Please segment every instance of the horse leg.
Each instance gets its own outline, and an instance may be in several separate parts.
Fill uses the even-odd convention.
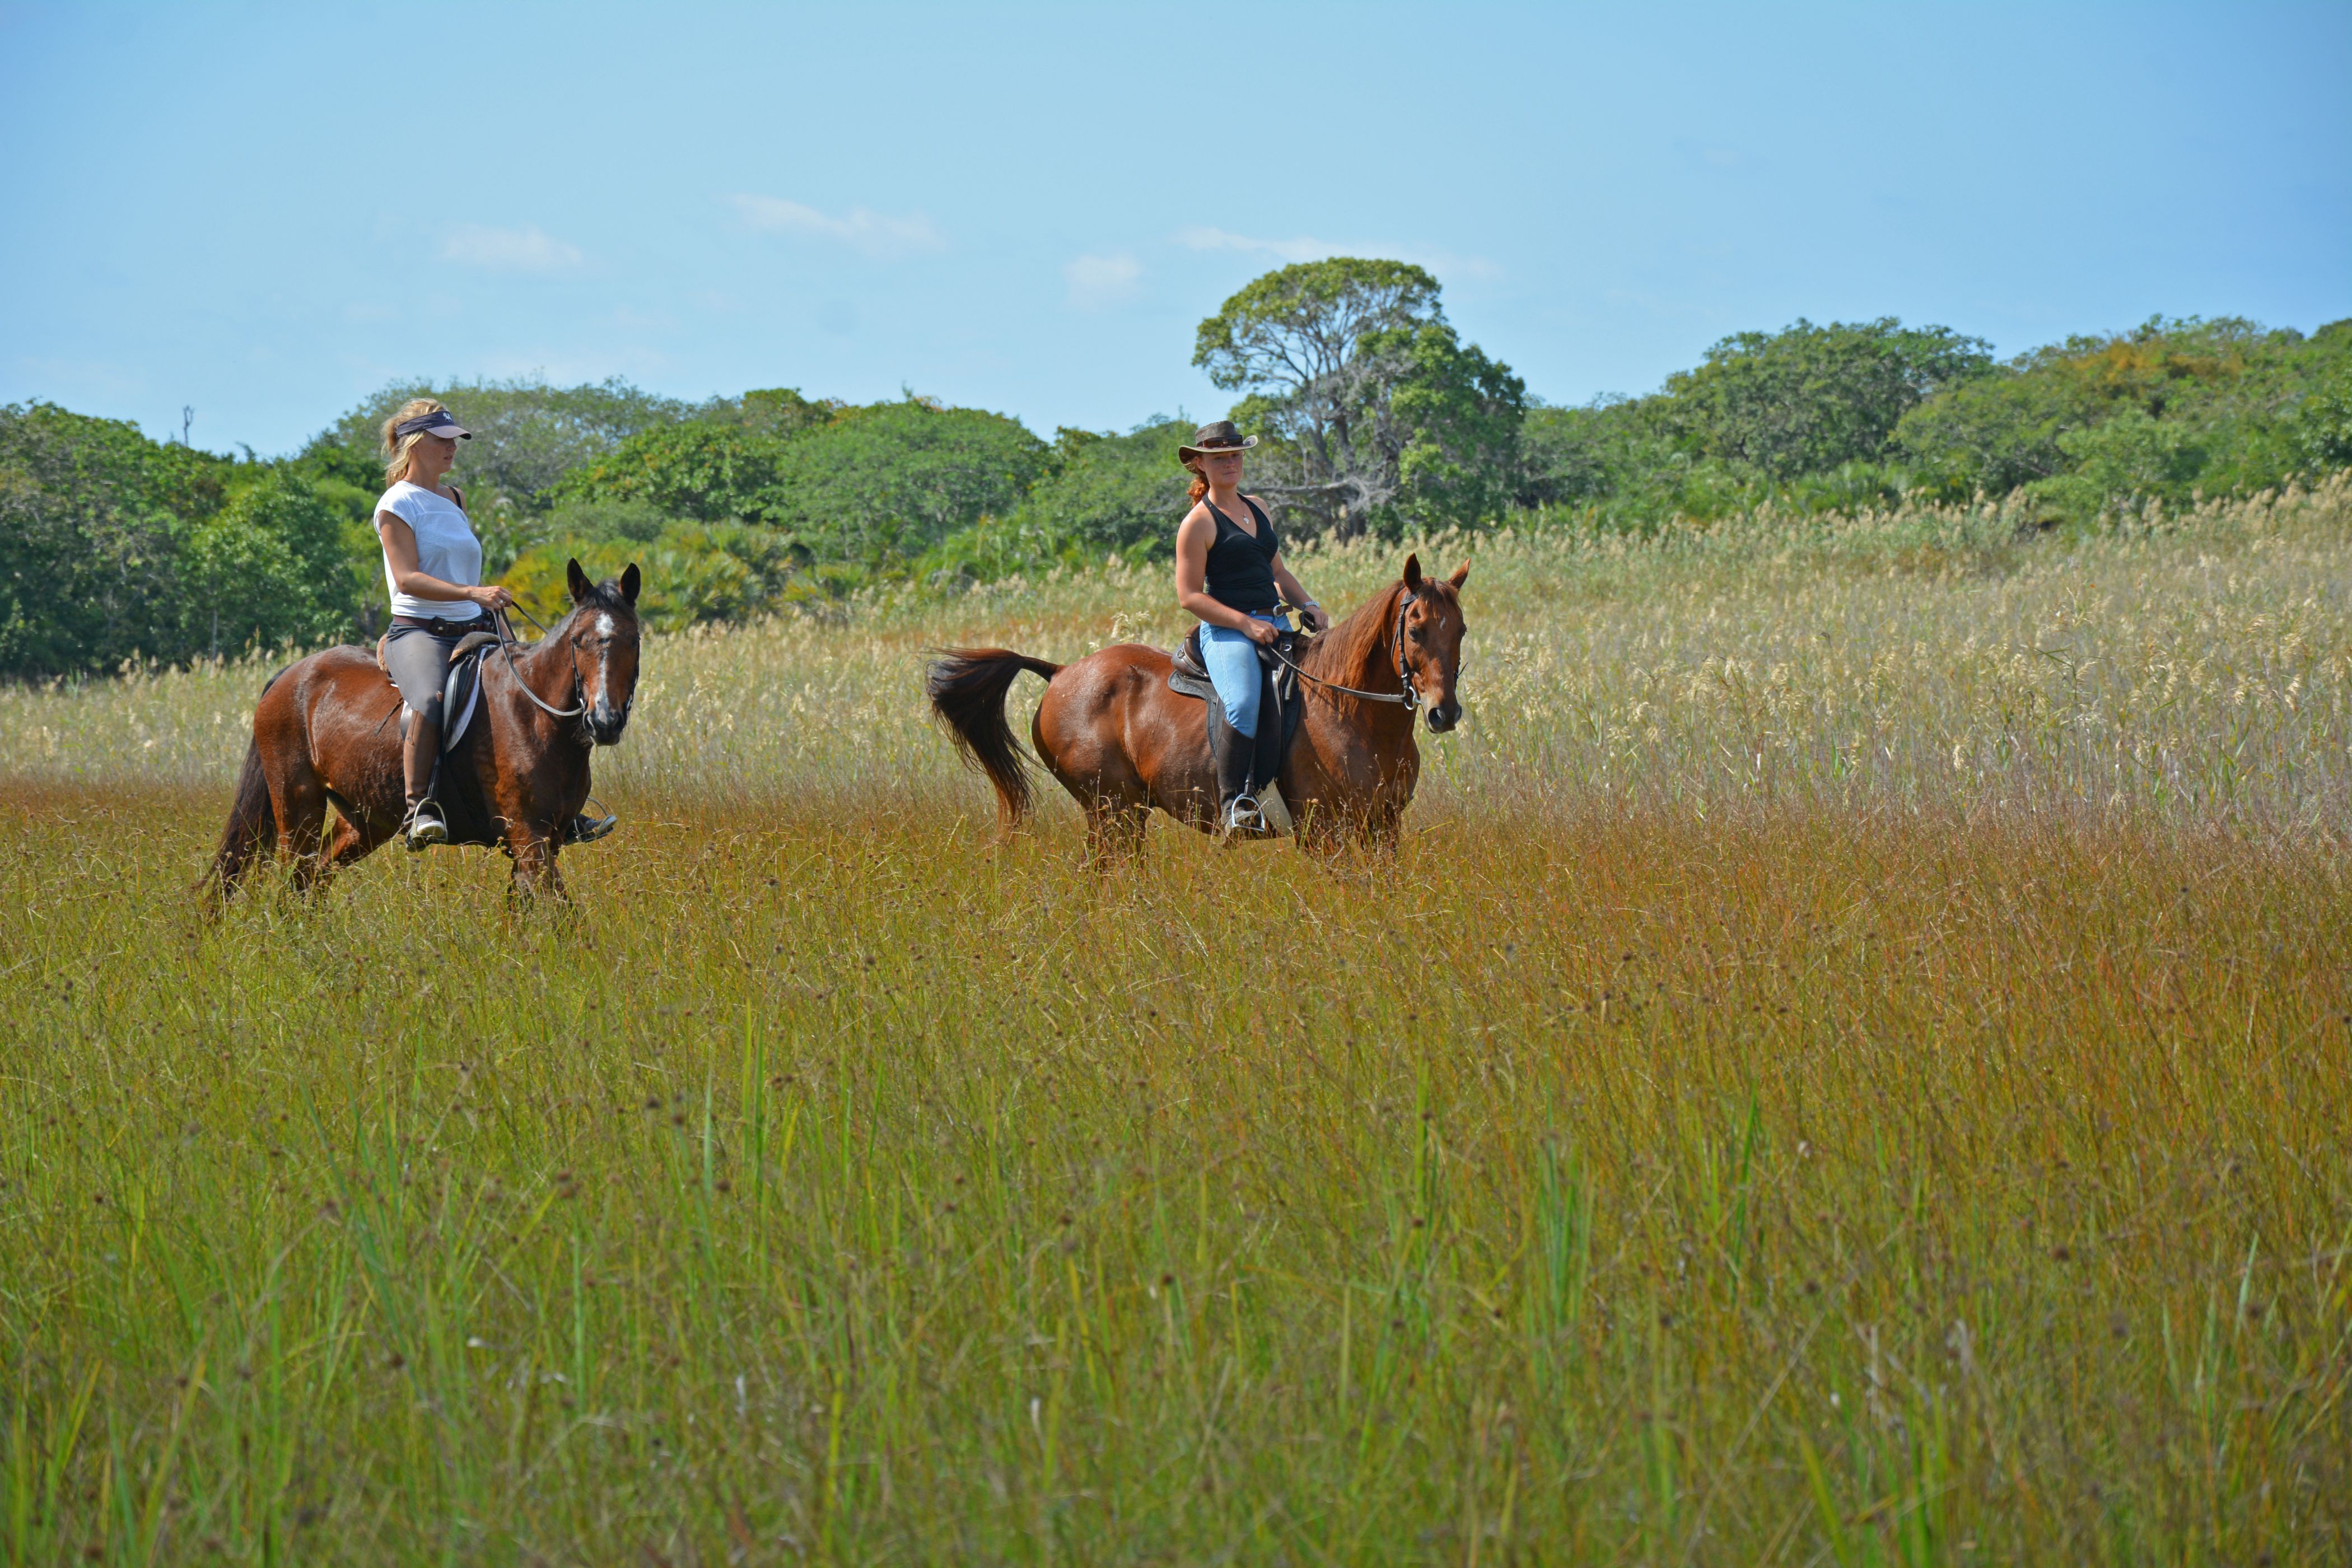
[[[1132,859],[1140,854],[1151,810],[1149,801],[1143,802],[1097,795],[1086,805],[1089,862],[1100,868]]]
[[[337,872],[366,857],[385,841],[389,835],[368,823],[357,820],[339,809],[337,826],[308,881],[301,882],[306,890],[322,889],[329,879]]]
[[[289,763],[270,782],[271,803],[278,825],[279,851],[294,861],[297,889],[308,893],[320,877],[320,849],[329,805],[324,786],[307,756]]]
[[[1392,858],[1399,850],[1402,833],[1402,808],[1382,801],[1372,804],[1363,813],[1358,831],[1359,841],[1365,847]]]
[[[1306,801],[1292,806],[1296,841],[1300,849],[1327,861],[1333,859],[1345,848],[1348,837],[1341,819],[1318,801]]]
[[[1040,760],[1080,807],[1087,826],[1087,862],[1100,868],[1134,858],[1140,849],[1152,805],[1152,792],[1145,775],[1121,742],[1117,688],[1072,691],[1067,683],[1050,688],[1032,723],[1032,741]]]
[[[513,863],[511,892],[518,900],[530,900],[543,893],[563,902],[569,897],[556,863],[560,845],[553,835],[509,827],[509,847]]]

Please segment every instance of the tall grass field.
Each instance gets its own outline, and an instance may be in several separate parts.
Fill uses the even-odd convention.
[[[1105,570],[651,641],[628,739],[597,765],[623,833],[565,857],[571,908],[517,906],[487,851],[380,852],[310,904],[274,880],[207,921],[193,895],[270,660],[0,692],[0,1557],[12,1563],[2345,1563],[2352,1554],[2352,486],[2343,480],[2076,536],[2034,536],[1998,507],[1733,522],[1639,540],[1504,534],[1418,542],[1427,564],[1470,563],[1464,730],[1433,738],[1400,852],[1319,862],[1285,843],[1220,846],[1160,821],[1138,864],[1090,868],[1067,801],[1000,843],[991,797],[924,717],[924,649],[984,641],[1059,658],[1181,630],[1160,573]],[[1402,548],[1308,551],[1300,575],[1337,608],[1394,575]]]

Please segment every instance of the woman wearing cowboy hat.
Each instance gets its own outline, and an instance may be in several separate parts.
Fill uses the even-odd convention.
[[[1202,622],[1199,639],[1204,665],[1220,699],[1210,725],[1218,776],[1220,826],[1225,832],[1264,833],[1267,826],[1251,790],[1259,715],[1262,664],[1256,649],[1291,628],[1279,605],[1297,605],[1313,634],[1328,629],[1330,617],[1309,597],[1281,559],[1281,540],[1256,498],[1240,493],[1245,451],[1258,444],[1256,437],[1243,437],[1230,420],[1199,426],[1192,443],[1180,447],[1180,462],[1196,475],[1190,492],[1194,504],[1179,526],[1176,538],[1175,587],[1179,605]]]

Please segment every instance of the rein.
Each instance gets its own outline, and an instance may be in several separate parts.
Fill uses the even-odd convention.
[[[1376,692],[1349,688],[1308,673],[1275,646],[1268,645],[1276,658],[1303,679],[1328,689],[1361,700],[1417,709],[1421,700],[1411,672],[1403,658],[1402,640],[1404,627],[1403,612],[1417,597],[1407,592],[1401,595],[1395,607],[1392,651],[1402,689],[1401,693]]]
[[[514,648],[519,643],[506,619],[504,609],[493,613],[500,650],[518,687],[535,706],[553,719],[563,721],[583,717],[588,710],[584,694],[584,684],[579,673],[576,648],[571,651],[578,705],[568,710],[558,710],[537,696],[517,668]],[[510,607],[541,632],[542,642],[548,635],[547,629],[518,604]]]

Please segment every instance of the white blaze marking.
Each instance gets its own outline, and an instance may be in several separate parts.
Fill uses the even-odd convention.
[[[610,663],[608,647],[600,671],[598,701],[600,706],[609,710],[611,705],[609,700],[609,681]],[[609,614],[600,614],[596,621],[596,630],[601,637],[609,639],[615,634],[614,622]]]

